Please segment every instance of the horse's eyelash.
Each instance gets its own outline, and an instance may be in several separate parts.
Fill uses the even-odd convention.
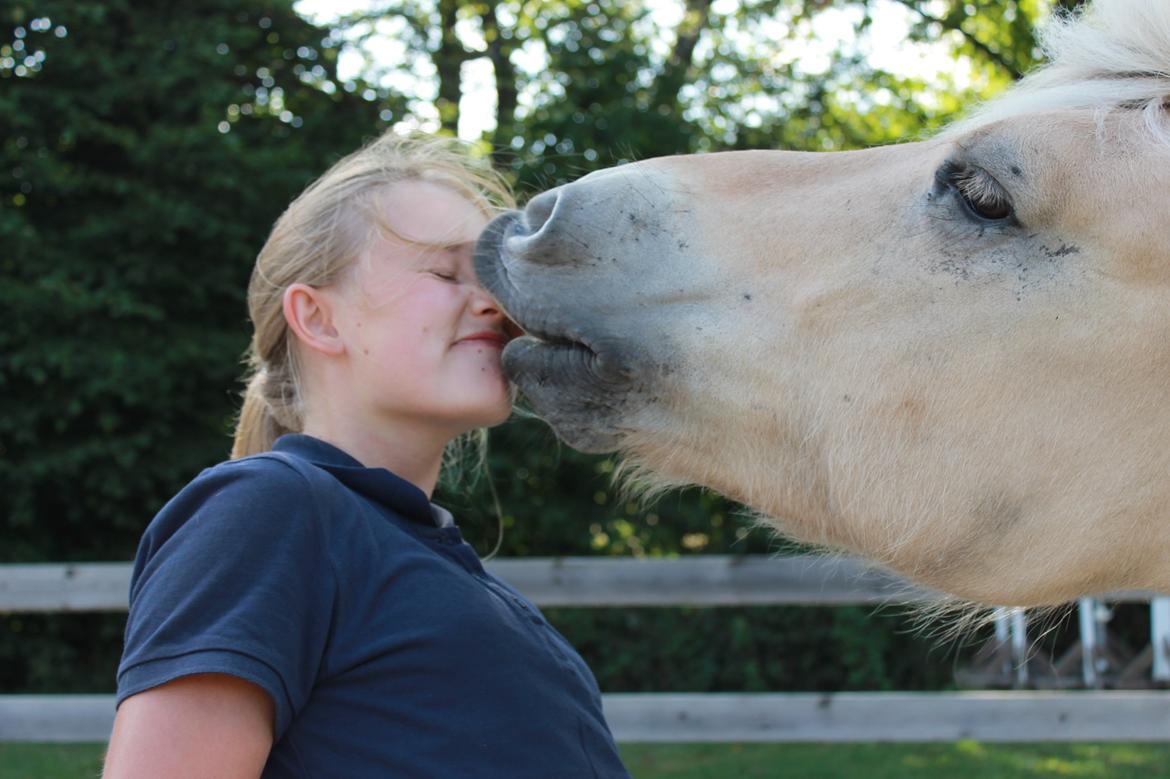
[[[987,203],[993,202],[1011,207],[1011,200],[1006,191],[996,179],[984,169],[949,159],[941,165],[936,174],[936,182],[943,187],[954,187],[968,200]]]
[[[959,188],[968,199],[979,202],[1006,202],[1007,199],[1002,189],[991,175],[980,169],[967,168],[956,173],[953,180],[954,185]]]

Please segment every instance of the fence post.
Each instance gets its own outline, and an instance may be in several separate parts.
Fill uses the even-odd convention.
[[[1015,687],[1024,688],[1029,682],[1028,665],[1027,617],[1024,609],[1016,608],[1011,611],[1012,654],[1015,665]]]
[[[1151,600],[1151,645],[1153,653],[1152,672],[1152,681],[1157,682],[1170,682],[1170,597],[1156,597]]]

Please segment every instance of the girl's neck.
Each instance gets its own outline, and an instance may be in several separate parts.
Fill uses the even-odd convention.
[[[391,429],[381,429],[377,426],[351,421],[310,417],[305,420],[303,432],[338,447],[367,467],[383,467],[420,488],[428,497],[432,495],[441,469],[443,453],[451,436],[440,433],[429,426],[396,425]]]

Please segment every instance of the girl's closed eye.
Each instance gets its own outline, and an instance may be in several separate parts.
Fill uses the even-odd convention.
[[[430,274],[442,280],[450,282],[458,282],[458,275],[452,270],[440,268],[433,268],[429,270]]]

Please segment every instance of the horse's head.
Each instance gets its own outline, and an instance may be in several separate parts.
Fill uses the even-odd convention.
[[[1170,587],[1170,213],[1170,5],[1100,0],[1092,15],[1057,29],[1055,61],[976,117],[933,140],[859,152],[812,154],[759,151],[655,159],[598,173],[534,198],[524,212],[501,217],[482,238],[476,265],[482,280],[531,335],[507,346],[504,367],[569,444],[591,451],[620,450],[658,483],[700,483],[764,511],[792,536],[866,554],[931,585],[974,599],[1003,603],[1046,603],[1112,587]]]

